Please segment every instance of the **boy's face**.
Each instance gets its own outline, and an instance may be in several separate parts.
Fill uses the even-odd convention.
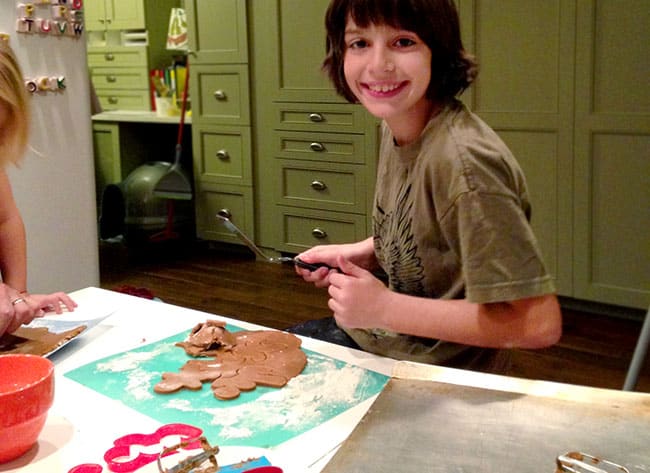
[[[415,32],[404,30],[399,30],[389,26],[372,24],[365,29],[358,26],[348,17],[345,34],[344,73],[348,86],[360,102],[370,113],[389,122],[393,119],[408,119],[419,113],[430,113],[431,102],[425,97],[431,75],[431,51]]]

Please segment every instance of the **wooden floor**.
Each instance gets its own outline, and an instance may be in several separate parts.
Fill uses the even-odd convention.
[[[269,327],[283,329],[305,320],[331,316],[327,304],[327,292],[304,282],[289,267],[256,261],[249,251],[237,246],[214,248],[206,244],[165,244],[151,245],[141,250],[126,249],[122,244],[102,242],[100,246],[101,288],[114,290],[124,286],[146,289],[164,302],[247,321]],[[562,339],[553,347],[540,350],[519,350],[515,352],[511,375],[520,377],[615,389],[621,389],[641,327],[643,311],[617,311],[615,316],[563,308],[564,328]],[[642,370],[636,390],[650,393],[650,354]]]

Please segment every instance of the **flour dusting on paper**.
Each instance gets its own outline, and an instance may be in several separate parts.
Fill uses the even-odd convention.
[[[200,411],[210,416],[210,424],[221,427],[220,438],[235,439],[248,438],[256,432],[280,428],[289,431],[300,431],[306,425],[317,425],[330,418],[333,410],[339,406],[354,405],[361,401],[360,397],[364,395],[363,382],[365,369],[350,365],[338,367],[333,360],[312,354],[309,359],[310,368],[314,371],[302,374],[290,380],[286,386],[263,394],[253,403],[241,404],[226,408],[221,404],[214,408],[196,408],[189,402],[174,400],[164,403],[164,407],[185,412]],[[323,384],[324,375],[331,382]]]
[[[153,359],[168,350],[167,346],[162,346],[150,352],[128,352],[120,355],[105,362],[98,363],[96,368],[98,372],[124,373],[127,381],[126,388],[126,392],[136,400],[141,401],[154,398],[154,394],[151,389],[151,385],[155,383],[159,378],[159,374],[142,368],[142,363]]]
[[[177,371],[187,360],[187,355],[174,344],[186,338],[186,331],[167,338],[92,362],[68,372],[64,375],[163,424],[181,421],[201,428],[208,439],[213,439],[223,446],[246,446],[270,448],[302,434],[339,415],[379,393],[389,378],[382,374],[306,349],[307,364],[302,372],[280,388],[258,386],[255,390],[244,392],[236,399],[227,401],[216,399],[206,382],[200,390],[183,390],[176,393],[162,395],[154,392],[153,387],[160,379],[163,373]]]

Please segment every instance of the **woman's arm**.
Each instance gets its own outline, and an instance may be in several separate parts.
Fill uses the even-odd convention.
[[[14,199],[8,178],[4,170],[0,169],[0,271],[3,282],[20,292],[26,290],[27,278],[26,249],[26,240],[24,224]]]

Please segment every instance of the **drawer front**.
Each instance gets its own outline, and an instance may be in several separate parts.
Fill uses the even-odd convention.
[[[134,46],[133,47],[115,48],[89,48],[87,54],[88,66],[92,68],[97,67],[126,67],[141,66],[147,69],[147,59],[146,48]]]
[[[363,168],[353,165],[337,165],[335,169],[317,165],[313,163],[294,161],[280,161],[280,173],[281,177],[280,194],[277,202],[283,205],[287,205],[337,211],[364,213],[366,205],[366,188]]]
[[[251,131],[249,127],[210,127],[193,125],[193,149],[198,150],[198,157],[195,161],[195,173],[201,181],[221,182],[227,184],[252,185]]]
[[[124,90],[96,89],[96,93],[103,110],[105,111],[116,110],[151,110],[151,100],[148,90],[138,91]]]
[[[91,69],[91,78],[96,89],[148,89],[149,85],[148,76],[146,68],[137,67],[129,68],[104,68],[99,67]]]
[[[353,133],[364,133],[365,119],[365,113],[361,106],[340,104],[314,104],[292,103],[275,103],[273,107],[276,120],[276,129]]]
[[[359,241],[367,238],[365,217],[360,215],[280,207],[282,227],[282,242],[278,250],[296,253],[301,252],[316,245],[327,244],[339,244]]]
[[[217,213],[223,213],[246,234],[252,237],[254,233],[253,204],[252,187],[224,186],[214,186],[199,184],[196,199],[196,218],[197,236],[202,239],[241,244],[243,243],[216,218]]]
[[[198,91],[198,95],[192,92],[192,96],[200,98],[197,104],[193,104],[193,119],[220,124],[250,125],[250,117],[247,66],[239,66],[235,65],[223,66],[214,65],[208,66],[199,65],[192,68],[190,80],[194,82],[193,91]]]
[[[365,144],[364,135],[307,132],[285,131],[274,131],[273,135],[276,149],[275,156],[281,158],[286,158],[325,162],[365,164]]]

